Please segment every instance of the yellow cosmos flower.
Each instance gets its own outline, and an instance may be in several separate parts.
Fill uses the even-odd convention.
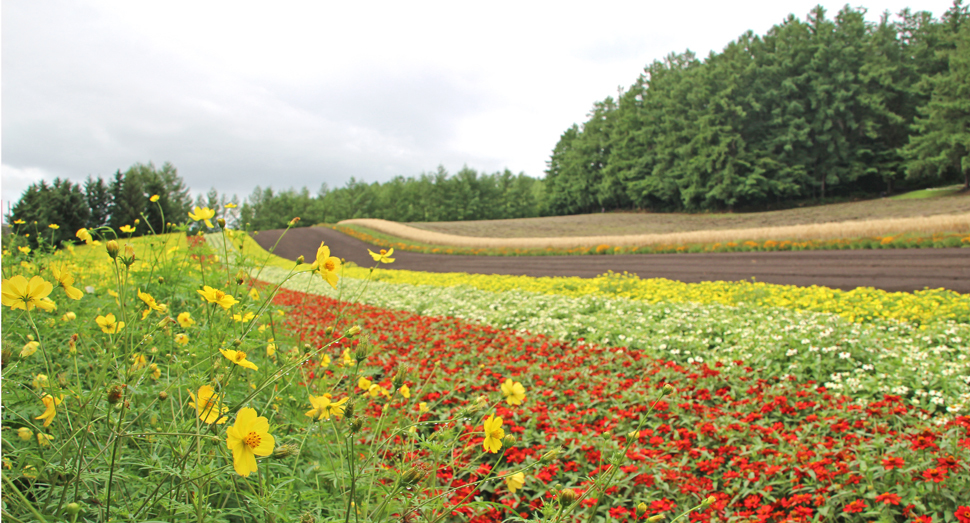
[[[305,413],[306,416],[320,420],[323,419],[328,419],[332,416],[339,419],[343,416],[345,405],[349,398],[345,398],[333,402],[331,394],[327,393],[321,396],[310,396],[310,401],[313,408]]]
[[[502,418],[496,418],[493,413],[484,422],[483,426],[485,435],[485,439],[483,443],[483,447],[486,452],[495,453],[503,446],[504,430],[501,428],[503,423]]]
[[[507,379],[501,386],[502,393],[505,398],[507,403],[511,405],[521,405],[525,397],[525,390],[522,384],[518,382],[513,382],[512,379]]]
[[[36,341],[30,341],[24,345],[20,353],[20,357],[25,358],[30,356],[37,352],[40,345],[40,343]]]
[[[331,359],[329,355],[323,355],[320,360],[320,367],[325,368],[329,367],[330,363],[331,363]]]
[[[335,289],[339,278],[337,272],[339,272],[341,262],[339,258],[330,256],[330,250],[323,241],[318,249],[315,262],[310,267],[314,270]]]
[[[139,370],[147,366],[147,359],[145,355],[137,353],[132,356],[133,363],[132,366],[132,370],[135,371]]]
[[[93,239],[93,238],[89,231],[85,228],[80,228],[76,233],[76,237],[86,243],[90,243]]]
[[[188,215],[192,220],[197,221],[204,221],[207,227],[213,228],[213,224],[210,220],[215,216],[215,211],[206,207],[201,208],[196,205],[193,210],[195,212],[189,212]]]
[[[246,354],[245,352],[229,349],[219,349],[222,354],[228,359],[237,365],[254,370],[258,370],[258,367],[252,362],[246,359]]]
[[[224,205],[224,208],[229,209],[237,208],[237,205],[233,203],[228,203]]]
[[[182,312],[177,316],[177,320],[180,326],[186,329],[197,323],[191,318],[191,314],[188,312]]]
[[[47,387],[49,383],[49,379],[47,375],[43,374],[37,374],[32,382],[32,386],[36,389]]]
[[[75,315],[77,314],[72,311],[68,311],[68,312],[63,315],[62,314],[61,320],[65,322],[67,322],[75,320],[77,316]]]
[[[365,377],[360,377],[358,383],[358,387],[363,390],[367,391],[371,388],[372,384],[372,383],[369,379]]]
[[[185,345],[188,344],[190,340],[188,335],[187,335],[183,333],[178,333],[174,336],[174,340],[177,344],[181,345]]]
[[[80,300],[84,293],[79,289],[73,287],[74,279],[67,268],[61,268],[53,264],[50,269],[55,279],[64,290],[69,298],[75,300]]]
[[[54,436],[48,434],[38,433],[37,438],[38,444],[43,447],[50,446],[50,441],[54,440]]]
[[[49,394],[46,394],[41,398],[46,410],[40,415],[33,419],[43,419],[44,421],[43,425],[46,429],[51,424],[56,414],[56,406],[62,403],[62,397],[56,398]]]
[[[342,362],[344,366],[352,366],[356,365],[356,360],[351,357],[349,348],[343,350],[342,357]]]
[[[2,296],[2,304],[13,309],[23,309],[29,311],[36,307],[49,311],[56,308],[55,303],[46,298],[53,289],[53,285],[39,276],[34,276],[28,281],[23,275],[16,275],[8,279],[3,279],[0,283],[0,292]]]
[[[214,389],[208,385],[202,385],[198,392],[198,397],[191,392],[189,392],[191,400],[189,406],[195,409],[200,420],[207,424],[223,424],[229,419],[223,415],[228,411],[228,407],[222,405],[221,399],[221,395],[214,393]]]
[[[28,441],[32,438],[34,434],[29,428],[25,427],[18,428],[18,436],[24,441]]]
[[[418,405],[420,414],[421,413],[426,413],[430,411],[430,410],[426,402],[420,402]]]
[[[234,321],[239,322],[247,322],[253,319],[255,316],[253,312],[246,312],[245,315],[239,314],[234,314],[233,317]]]
[[[257,289],[254,287],[249,291],[248,295],[252,300],[259,301],[260,299],[260,295]]]
[[[266,349],[266,354],[269,358],[270,357],[274,356],[276,351],[276,344],[271,342],[267,344]]]
[[[110,313],[103,316],[101,315],[97,316],[95,321],[101,328],[102,332],[109,334],[114,334],[119,332],[125,327],[125,322],[117,322],[114,313]]]
[[[49,224],[48,228],[55,230],[59,229],[59,225],[55,224],[51,223],[53,224]]]
[[[232,295],[206,285],[202,290],[196,290],[209,303],[215,303],[222,307],[223,309],[228,310],[238,302]]]
[[[149,370],[151,371],[151,376],[154,380],[158,380],[161,376],[161,371],[157,364],[152,362],[149,366]]]
[[[150,197],[150,202],[154,203],[159,201],[160,197],[158,194],[155,194]]]
[[[135,227],[128,225],[124,225],[119,227],[119,229],[121,232],[130,234],[135,232]]]
[[[523,472],[517,472],[519,473],[512,474],[506,477],[505,481],[506,485],[510,492],[514,494],[515,492],[523,487],[525,482],[525,476]]]
[[[375,253],[368,249],[368,252],[375,262],[384,263],[386,264],[393,263],[396,259],[389,257],[393,255],[394,249],[392,248],[389,250],[381,249],[379,253]]]
[[[138,297],[148,306],[150,310],[158,311],[162,311],[163,307],[157,303],[155,299],[150,294],[142,292],[143,291],[139,290],[137,292]]]
[[[399,389],[400,394],[404,397],[408,399],[409,399],[411,395],[409,387],[405,384],[406,385],[402,385]]]
[[[268,433],[269,427],[267,417],[258,417],[254,408],[243,408],[238,412],[234,426],[227,428],[227,447],[233,452],[233,463],[235,471],[240,475],[244,477],[257,470],[257,464],[255,456],[268,456],[273,452],[275,445],[274,437]]]
[[[31,250],[29,246],[19,246],[18,249],[21,252],[26,255],[30,255]]]

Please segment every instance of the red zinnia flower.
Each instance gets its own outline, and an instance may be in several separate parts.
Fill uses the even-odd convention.
[[[941,468],[934,468],[923,471],[922,476],[926,482],[932,481],[938,483],[944,481],[946,478],[946,470]]]
[[[901,503],[901,498],[898,494],[892,493],[885,493],[880,495],[875,498],[876,502],[880,502],[886,504],[897,505]]]
[[[956,518],[958,519],[959,523],[970,523],[970,506],[959,506],[955,513]]]
[[[882,464],[886,470],[892,470],[893,468],[897,468],[901,469],[904,464],[904,460],[901,458],[888,455],[882,459]]]
[[[861,512],[868,507],[863,499],[859,499],[849,504],[844,507],[843,511],[846,513],[856,513]]]

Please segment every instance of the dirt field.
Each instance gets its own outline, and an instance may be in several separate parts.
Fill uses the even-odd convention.
[[[911,291],[926,288],[944,288],[970,294],[970,248],[956,249],[917,249],[690,254],[512,257],[490,256],[456,256],[395,252],[396,261],[390,268],[405,270],[541,276],[568,276],[593,277],[611,270],[618,272],[627,271],[645,278],[660,277],[687,282],[747,280],[753,278],[763,282],[804,286],[817,285],[846,290],[865,285],[890,291]],[[333,254],[363,266],[372,266],[373,262],[367,252],[370,245],[330,229],[314,227],[291,229],[280,241],[275,254],[294,260],[301,255],[312,261],[321,241],[326,241]],[[272,247],[283,230],[261,231],[254,239],[267,250]]]
[[[970,193],[963,193],[929,199],[883,199],[756,213],[714,214],[639,213],[609,213],[521,219],[454,222],[415,222],[408,225],[425,230],[458,235],[499,238],[519,238],[565,236],[588,236],[638,234],[658,234],[695,231],[787,226],[835,222],[952,214],[970,212]]]

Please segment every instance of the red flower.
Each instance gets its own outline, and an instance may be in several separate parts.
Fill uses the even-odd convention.
[[[916,516],[914,519],[915,522],[920,523],[932,523],[933,519],[932,516],[927,515],[923,515],[921,516]]]
[[[843,511],[846,513],[856,513],[861,512],[868,507],[862,499],[859,499],[849,504],[844,507]]]
[[[876,502],[880,502],[885,504],[896,505],[900,504],[901,500],[900,496],[894,493],[885,493],[880,495],[875,498]]]
[[[882,464],[886,470],[891,470],[895,468],[901,469],[904,464],[904,460],[901,458],[888,455],[882,459]]]
[[[955,515],[959,523],[970,523],[970,506],[959,506],[956,511]]]
[[[943,482],[946,478],[946,470],[941,468],[932,468],[927,470],[923,471],[922,475],[925,481],[929,482],[930,481],[938,483]]]
[[[652,502],[650,506],[651,511],[656,512],[671,510],[676,508],[676,504],[664,497],[663,499]]]

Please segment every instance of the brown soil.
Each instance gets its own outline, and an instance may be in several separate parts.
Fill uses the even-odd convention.
[[[769,283],[805,286],[817,285],[848,290],[858,287],[873,287],[890,291],[912,291],[927,288],[943,288],[970,294],[970,248],[947,249],[910,249],[683,254],[552,256],[520,257],[438,255],[395,251],[396,263],[381,268],[434,272],[456,272],[540,276],[565,276],[594,277],[609,271],[634,273],[643,278],[659,277],[687,282],[755,280]],[[367,251],[376,247],[328,228],[291,228],[279,242],[275,254],[293,260],[301,256],[313,261],[321,241],[325,241],[335,255],[365,267],[374,265]],[[261,231],[254,239],[265,249],[272,248],[283,230]]]
[[[535,218],[449,222],[414,222],[406,225],[426,230],[457,235],[498,238],[513,238],[642,234],[656,234],[708,230],[740,229],[896,218],[901,218],[970,212],[970,191],[931,199],[894,200],[889,198],[755,213],[704,214],[660,213],[607,213]]]

